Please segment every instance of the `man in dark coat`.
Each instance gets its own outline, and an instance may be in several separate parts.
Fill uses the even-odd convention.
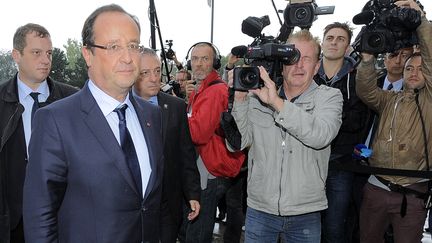
[[[57,82],[48,77],[51,67],[53,49],[50,34],[44,27],[36,24],[27,24],[18,28],[14,36],[12,56],[17,65],[19,70],[15,77],[0,86],[0,135],[1,139],[0,152],[0,243],[9,242],[13,243],[24,242],[22,214],[22,202],[23,186],[28,157],[27,150],[31,133],[31,124],[33,110],[75,93],[77,89],[68,85]],[[33,98],[34,93],[38,95]]]
[[[183,198],[187,201],[192,210],[188,217],[191,220],[198,216],[200,209],[199,199],[201,191],[199,173],[196,164],[196,153],[191,138],[187,118],[185,101],[181,99],[160,91],[161,81],[161,62],[156,52],[145,47],[141,58],[140,76],[134,86],[134,90],[137,95],[162,109],[164,148],[164,165],[161,212],[161,226],[160,237],[161,243],[175,243],[182,220],[182,212]]]

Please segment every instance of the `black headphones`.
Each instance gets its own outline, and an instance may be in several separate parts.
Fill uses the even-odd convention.
[[[192,49],[196,46],[200,44],[204,44],[210,46],[213,50],[214,57],[213,62],[213,67],[216,71],[217,70],[221,67],[221,56],[219,51],[217,47],[213,44],[209,42],[197,42],[189,48],[186,58],[187,62],[186,66],[187,70],[192,70],[191,60],[189,60],[189,55]]]

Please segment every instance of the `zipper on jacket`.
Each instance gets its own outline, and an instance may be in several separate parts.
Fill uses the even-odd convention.
[[[396,114],[396,111],[399,103],[403,98],[403,96],[397,99],[393,109],[393,112],[390,125],[389,132],[389,139],[386,141],[391,142],[392,140],[392,134],[393,126]]]
[[[285,143],[286,136],[286,132],[285,130],[281,128],[281,134],[282,140],[281,144],[282,148],[282,154],[280,172],[281,172],[280,175],[279,190],[278,207],[278,214],[281,215],[280,207],[280,203],[282,195],[282,182],[283,170],[283,166],[285,154],[286,142]]]
[[[1,141],[0,152],[2,149],[6,142],[12,134],[13,130],[11,129],[12,123],[12,121],[18,113],[20,109],[20,103],[18,102],[14,105],[16,105],[15,111],[13,113],[9,118],[4,128],[4,130],[2,134]]]

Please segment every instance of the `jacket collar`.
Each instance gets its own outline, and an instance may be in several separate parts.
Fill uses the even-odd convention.
[[[332,83],[336,82],[342,79],[346,74],[350,73],[354,69],[355,61],[353,58],[346,56],[345,55],[343,64],[341,68],[338,72],[332,79],[333,80]],[[326,80],[327,78],[324,69],[323,60],[321,60],[321,64],[319,69],[318,72],[319,77],[323,80]]]
[[[201,92],[208,87],[211,82],[215,80],[221,79],[219,75],[216,70],[214,70],[209,74],[207,76],[202,82],[198,90],[198,92]]]
[[[1,95],[1,99],[2,99],[6,102],[14,103],[19,102],[18,90],[17,77],[18,73],[16,73],[15,76],[6,83],[6,87],[5,91]],[[51,103],[56,100],[61,99],[60,94],[56,84],[55,83],[50,77],[47,77],[46,79],[50,91],[50,95],[46,101],[46,103]]]

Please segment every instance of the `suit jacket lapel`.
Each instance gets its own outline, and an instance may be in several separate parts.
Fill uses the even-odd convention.
[[[133,182],[132,176],[125,160],[124,154],[103,114],[92,95],[87,85],[86,84],[81,92],[81,109],[84,114],[85,119],[84,120],[88,127],[98,140],[102,146],[109,157],[113,158],[113,162],[123,176],[127,182],[133,189],[137,194],[139,194],[134,181]]]
[[[145,139],[149,155],[150,165],[152,170],[147,186],[145,190],[144,201],[152,190],[154,186],[157,179],[158,171],[157,163],[158,163],[155,152],[156,148],[155,147],[155,143],[151,141],[154,140],[156,136],[160,136],[160,134],[156,134],[154,129],[152,128],[153,124],[154,118],[151,117],[151,113],[146,109],[142,105],[142,103],[137,102],[132,94],[129,95],[132,104],[133,104],[137,114]],[[150,106],[152,104],[147,104]]]

